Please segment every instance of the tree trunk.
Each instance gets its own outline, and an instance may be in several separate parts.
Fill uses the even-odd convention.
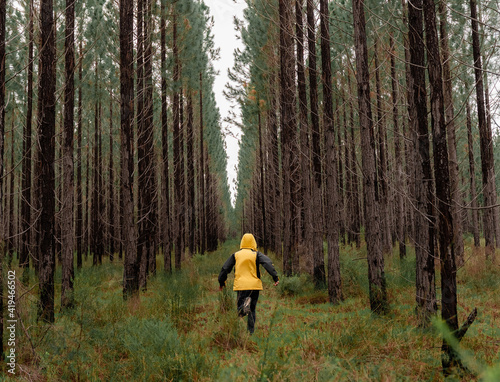
[[[179,225],[181,241],[181,259],[185,259],[186,239],[186,235],[187,231],[186,226],[186,178],[185,143],[185,123],[184,114],[185,110],[184,99],[184,86],[182,83],[182,64],[180,64],[179,77],[180,81],[179,104],[179,129],[180,163],[179,162],[180,170],[180,179],[181,183],[180,185],[179,204],[180,208]]]
[[[205,185],[206,183],[204,171],[205,166],[204,161],[204,136],[203,129],[204,131],[203,108],[203,75],[201,70],[199,75],[200,85],[200,90],[199,119],[200,117],[199,126],[199,139],[200,137],[199,148],[200,155],[199,159],[200,163],[199,169],[200,173],[200,212],[199,216],[200,224],[200,250],[201,254],[204,254],[206,249],[206,215],[205,192]]]
[[[478,19],[476,5],[476,0],[470,0],[472,32],[472,41],[474,65],[474,69],[476,84],[477,109],[480,140],[480,145],[484,203],[485,208],[483,212],[484,216],[484,231],[486,251],[487,258],[494,255],[494,248],[495,242],[494,212],[492,206],[496,205],[496,193],[494,163],[492,133],[488,128],[485,111],[484,91],[483,82],[483,74],[480,49],[479,36]]]
[[[171,260],[172,239],[171,232],[170,195],[170,191],[169,182],[170,178],[169,169],[169,148],[168,137],[169,133],[167,115],[167,111],[168,107],[167,103],[166,56],[166,15],[165,2],[161,1],[161,8],[160,41],[161,47],[161,118],[163,173],[163,199],[164,203],[163,208],[163,242],[164,268],[165,272],[170,273],[172,269]]]
[[[137,109],[136,113],[137,133],[137,156],[138,170],[137,174],[138,194],[137,203],[138,219],[137,262],[136,266],[139,273],[139,286],[142,290],[146,290],[146,281],[148,269],[148,245],[146,237],[147,233],[148,215],[147,176],[146,151],[147,129],[145,121],[145,117],[146,113],[145,108],[145,57],[144,50],[145,42],[144,9],[146,0],[137,0],[137,49],[137,65],[136,69],[137,93]]]
[[[132,161],[132,154],[131,147],[133,143],[132,126],[134,115],[133,103],[134,97],[133,68],[133,0],[120,0],[120,94],[121,116],[121,191],[122,209],[121,214],[123,218],[122,234],[122,238],[124,249],[124,264],[123,295],[125,300],[138,292],[139,287],[136,269],[137,253],[135,224],[134,224],[132,187],[130,170]]]
[[[153,21],[152,16],[152,0],[146,0],[145,9],[144,35],[145,37],[145,57],[144,61],[145,77],[145,92],[144,96],[145,110],[144,128],[145,134],[145,173],[146,179],[145,183],[146,189],[145,202],[144,206],[146,219],[145,218],[146,257],[148,264],[148,273],[156,275],[156,260],[157,214],[156,174],[156,169],[154,143],[154,130],[153,91],[153,78],[152,61],[153,57],[152,48]]]
[[[109,168],[108,191],[108,242],[109,258],[111,262],[114,260],[115,244],[115,232],[114,209],[114,165],[113,156],[114,152],[113,147],[114,138],[113,133],[113,94],[111,89],[110,93],[109,114],[110,112],[109,121]]]
[[[475,173],[474,148],[473,140],[472,135],[472,127],[470,107],[468,100],[467,99],[466,110],[466,120],[468,136],[468,155],[469,163],[470,185],[470,190],[472,222],[472,228],[474,240],[474,247],[480,247],[479,219],[478,218],[478,207],[476,189]]]
[[[390,227],[389,200],[389,195],[387,161],[387,151],[386,144],[387,140],[385,122],[383,115],[382,99],[381,95],[380,74],[378,56],[378,44],[376,39],[374,49],[374,59],[376,82],[376,92],[377,108],[376,119],[377,123],[378,145],[379,160],[378,167],[378,173],[380,189],[380,201],[379,206],[381,219],[382,241],[382,250],[384,254],[390,254],[392,250],[392,243]]]
[[[457,293],[456,276],[454,226],[451,208],[450,182],[444,101],[442,71],[436,22],[436,14],[434,0],[424,0],[424,14],[426,35],[426,43],[428,55],[428,70],[431,92],[431,107],[433,142],[434,170],[436,182],[436,193],[439,219],[438,236],[438,243],[441,266],[441,284],[442,296],[441,303],[442,319],[446,321],[452,333],[458,330],[457,309]],[[451,366],[458,361],[450,343],[443,338],[442,352],[442,363],[444,372],[446,375]]]
[[[341,94],[343,128],[343,140],[345,164],[345,171],[346,175],[345,182],[345,225],[347,233],[346,244],[351,245],[355,240],[355,236],[351,230],[352,222],[354,217],[353,196],[352,184],[353,168],[351,161],[348,126],[347,107],[348,102],[345,95],[345,84],[341,84],[340,88]]]
[[[416,118],[411,119],[410,114],[410,105],[414,105],[412,89],[414,85],[411,73],[410,60],[411,62],[410,52],[409,33],[403,36],[403,42],[405,57],[406,102],[403,98],[402,102],[408,104],[407,111],[404,115],[403,121],[402,134],[404,138],[405,170],[406,180],[403,184],[407,191],[409,201],[406,206],[404,213],[405,217],[405,229],[410,243],[415,245],[415,226],[414,209],[411,205],[416,205],[415,184],[415,177],[417,158],[418,153],[415,152],[417,139],[416,132],[417,131]],[[408,7],[405,0],[401,0],[403,11],[403,25],[409,25],[408,16]]]
[[[85,219],[83,223],[84,231],[84,244],[85,260],[87,259],[89,251],[90,243],[90,208],[91,210],[89,192],[90,175],[89,171],[90,163],[90,132],[87,128],[86,162],[85,190],[85,213],[84,217]]]
[[[281,256],[281,228],[280,224],[281,220],[279,171],[278,154],[278,138],[276,113],[277,109],[275,88],[276,78],[274,71],[270,75],[270,88],[268,97],[269,101],[269,105],[266,118],[268,142],[269,147],[268,150],[270,154],[269,165],[269,203],[270,211],[269,218],[270,248],[279,256]]]
[[[488,131],[492,132],[491,121],[491,111],[489,99],[488,71],[484,71],[485,106],[486,118],[486,123]],[[496,248],[500,248],[500,208],[497,206],[493,208],[494,235],[495,235]],[[493,184],[495,187],[495,205],[496,203],[496,183],[494,180]]]
[[[399,250],[400,258],[403,259],[406,255],[406,238],[404,201],[403,197],[405,192],[404,187],[404,181],[405,175],[403,171],[403,157],[401,153],[402,149],[404,149],[401,144],[402,137],[399,126],[398,119],[398,94],[396,73],[395,60],[396,52],[395,41],[391,32],[390,37],[390,51],[391,73],[391,85],[393,124],[395,149],[394,149],[396,173],[395,178],[396,198],[395,209],[396,217],[395,221],[396,225],[396,237],[399,243]]]
[[[265,165],[264,160],[262,137],[262,126],[260,106],[259,105],[258,112],[258,127],[259,149],[259,169],[261,182],[260,183],[260,194],[262,225],[262,245],[264,249],[264,254],[268,255],[267,254],[268,245],[267,234],[267,214],[265,200],[266,189],[265,188],[267,182],[264,176],[264,169]]]
[[[187,233],[189,253],[192,257],[195,251],[195,223],[196,219],[195,210],[195,188],[194,161],[193,148],[194,136],[193,129],[194,117],[192,93],[188,91],[187,110],[186,136],[187,166],[187,206],[186,210],[187,214]]]
[[[309,53],[308,57],[309,65],[309,88],[310,110],[312,133],[312,156],[313,178],[311,192],[313,207],[317,217],[313,219],[312,234],[313,268],[313,276],[316,287],[320,287],[325,284],[326,279],[325,274],[323,243],[323,223],[321,218],[322,204],[322,170],[320,139],[320,133],[318,103],[317,70],[316,65],[316,38],[315,25],[314,0],[307,0],[307,17],[308,39],[308,49]]]
[[[370,296],[370,306],[372,311],[378,313],[384,313],[388,311],[388,307],[385,276],[384,271],[384,259],[381,248],[380,233],[378,229],[380,222],[380,213],[378,207],[379,202],[376,198],[376,190],[375,143],[370,132],[373,128],[373,124],[370,100],[370,91],[368,61],[366,38],[366,29],[363,0],[354,0],[353,5],[357,84],[361,138],[364,204],[365,212],[365,234],[367,245],[368,269]]]
[[[180,136],[179,111],[180,107],[179,103],[180,79],[180,68],[177,41],[177,16],[174,9],[173,22],[173,50],[174,62],[173,79],[174,83],[173,98],[173,150],[174,172],[174,194],[175,238],[175,269],[181,269],[182,245],[182,233],[180,227],[182,223],[181,218],[181,195],[183,190],[181,181],[182,173],[182,169],[180,163],[181,150],[180,141]]]
[[[451,208],[453,219],[455,254],[458,268],[464,265],[464,251],[463,232],[461,218],[462,211],[460,207],[461,197],[459,179],[459,173],[456,143],[456,133],[455,116],[452,93],[452,81],[450,67],[450,55],[448,41],[446,0],[440,0],[439,4],[440,22],[440,43],[441,45],[443,86],[445,115],[449,154],[450,188],[452,205]]]
[[[38,107],[38,146],[42,152],[38,155],[37,176],[39,184],[38,189],[40,201],[40,225],[41,229],[38,246],[41,256],[40,260],[39,279],[40,302],[38,314],[38,318],[51,323],[54,323],[54,288],[55,254],[54,240],[55,226],[55,175],[54,170],[55,148],[55,103],[56,63],[53,4],[53,0],[41,0],[40,9],[40,30],[41,36],[40,45],[39,84]]]
[[[73,220],[74,210],[74,165],[73,160],[74,108],[74,75],[75,61],[74,54],[75,0],[66,0],[65,53],[65,77],[64,100],[64,120],[63,143],[63,182],[62,205],[62,271],[61,304],[63,308],[73,306],[74,259],[74,224]]]
[[[100,258],[101,260],[100,237],[101,233],[100,216],[100,184],[100,157],[99,153],[100,129],[100,121],[101,117],[100,110],[100,104],[98,92],[98,63],[96,60],[95,65],[95,89],[94,122],[93,173],[92,207],[91,216],[92,221],[91,238],[91,251],[93,255],[93,267],[101,263]]]
[[[360,177],[358,173],[358,163],[356,157],[356,149],[354,127],[354,106],[351,100],[349,102],[349,117],[350,137],[349,141],[352,167],[352,174],[351,178],[352,182],[350,188],[352,192],[353,214],[352,224],[350,230],[354,236],[356,247],[359,249],[361,245],[361,212],[359,196],[359,181]],[[350,73],[347,76],[348,89],[350,95],[351,92]]]
[[[76,224],[76,240],[77,268],[82,269],[82,257],[83,227],[83,201],[82,178],[82,79],[83,75],[82,70],[83,61],[82,50],[82,40],[80,40],[79,48],[78,83],[78,91],[77,132],[77,170],[76,193],[76,203],[77,207]]]
[[[338,195],[338,209],[339,213],[338,222],[339,220],[338,226],[340,241],[342,245],[346,245],[346,209],[344,193],[345,188],[344,181],[344,162],[342,150],[344,144],[342,141],[341,135],[340,112],[336,102],[335,108],[336,112],[337,140],[336,160],[338,164],[338,169],[337,173],[338,179],[337,185]],[[345,118],[343,122],[345,123]]]
[[[283,241],[283,271],[286,276],[290,276],[293,271],[292,262],[296,254],[294,244],[296,239],[294,236],[294,209],[292,205],[293,195],[295,186],[292,175],[293,159],[292,153],[296,128],[294,71],[293,43],[292,38],[293,34],[292,23],[292,5],[286,1],[280,0],[279,5],[280,27],[280,91],[281,130],[282,138],[283,200],[283,220],[284,224]]]
[[[20,256],[19,264],[23,268],[22,281],[26,286],[29,282],[29,268],[31,228],[31,177],[32,155],[31,147],[32,145],[31,137],[32,133],[32,116],[33,94],[33,32],[34,28],[33,17],[33,1],[30,0],[29,7],[29,16],[28,33],[29,37],[28,52],[27,104],[26,123],[24,130],[23,147],[23,161],[22,167],[23,171],[22,182],[22,202],[21,207],[22,219],[22,232]]]
[[[6,53],[5,49],[6,39],[6,0],[0,0],[0,219],[3,219],[3,205],[2,201],[4,200],[3,189],[4,159],[4,144],[5,122],[5,91]],[[5,239],[3,229],[0,233],[0,295],[3,296],[3,284],[4,286],[3,271],[4,248],[2,248]],[[0,298],[0,358],[3,358],[4,354],[3,349],[3,326],[4,319],[3,310],[3,298]]]
[[[325,132],[326,160],[327,160],[326,171],[326,190],[327,198],[326,202],[327,226],[326,225],[328,252],[328,287],[329,299],[331,303],[336,304],[342,300],[342,294],[340,270],[339,247],[339,203],[337,179],[337,165],[335,141],[335,130],[333,116],[333,103],[330,46],[328,0],[320,0],[321,37],[322,79],[323,89],[323,124]]]
[[[408,90],[409,119],[411,124],[412,137],[414,146],[413,150],[416,154],[415,167],[415,194],[417,210],[415,228],[416,280],[416,300],[417,304],[416,311],[420,326],[425,326],[429,324],[430,318],[437,310],[434,264],[434,235],[435,215],[433,209],[434,203],[430,156],[427,114],[427,107],[425,77],[425,66],[423,38],[422,0],[418,0],[409,5],[408,9],[410,68],[410,74]]]
[[[300,190],[301,213],[301,229],[302,237],[301,241],[303,246],[302,252],[309,253],[311,250],[311,236],[312,212],[313,210],[310,183],[310,171],[309,140],[308,105],[307,102],[306,83],[304,63],[304,41],[303,18],[303,0],[296,0],[295,4],[296,14],[297,57],[297,71],[298,87],[299,109],[300,157],[301,191]]]

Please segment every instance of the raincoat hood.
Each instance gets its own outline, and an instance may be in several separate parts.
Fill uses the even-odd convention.
[[[247,233],[243,235],[240,246],[240,249],[245,249],[243,248],[251,249],[255,251],[257,251],[257,244],[255,239],[253,235],[249,233]]]

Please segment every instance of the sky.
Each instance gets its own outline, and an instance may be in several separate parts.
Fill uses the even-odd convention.
[[[227,131],[231,133],[226,135],[226,141],[228,160],[228,166],[227,168],[229,184],[233,201],[236,195],[236,183],[239,143],[238,139],[241,133],[237,127],[224,121],[231,109],[239,116],[239,107],[233,102],[228,101],[223,94],[224,87],[229,81],[227,73],[229,69],[233,67],[234,61],[233,51],[237,48],[243,48],[243,44],[236,37],[238,33],[234,28],[233,20],[235,16],[241,19],[243,16],[243,11],[246,7],[245,0],[205,0],[205,4],[210,8],[210,13],[214,18],[214,29],[213,27],[214,40],[216,47],[220,48],[220,59],[213,63],[215,68],[219,73],[215,80],[214,89],[217,104],[221,114],[223,131]]]

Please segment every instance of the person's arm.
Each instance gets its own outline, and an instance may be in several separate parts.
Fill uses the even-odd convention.
[[[273,279],[275,287],[279,282],[279,278],[276,270],[274,267],[270,258],[258,251],[257,256],[258,263],[262,264],[266,270],[271,276]]]
[[[235,264],[235,258],[234,254],[232,254],[223,265],[218,277],[219,284],[221,290],[225,285],[225,283],[227,279],[227,275],[231,272]]]

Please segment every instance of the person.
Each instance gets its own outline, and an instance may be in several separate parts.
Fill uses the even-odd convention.
[[[255,330],[256,313],[256,307],[259,296],[259,291],[263,289],[259,266],[262,265],[271,276],[274,282],[274,286],[279,285],[279,277],[269,257],[257,251],[257,244],[253,234],[247,233],[242,236],[240,246],[240,250],[231,255],[223,265],[218,278],[220,287],[219,290],[223,290],[228,275],[235,267],[235,276],[233,290],[237,292],[237,310],[240,317],[248,316],[247,323],[247,328],[251,335]]]

